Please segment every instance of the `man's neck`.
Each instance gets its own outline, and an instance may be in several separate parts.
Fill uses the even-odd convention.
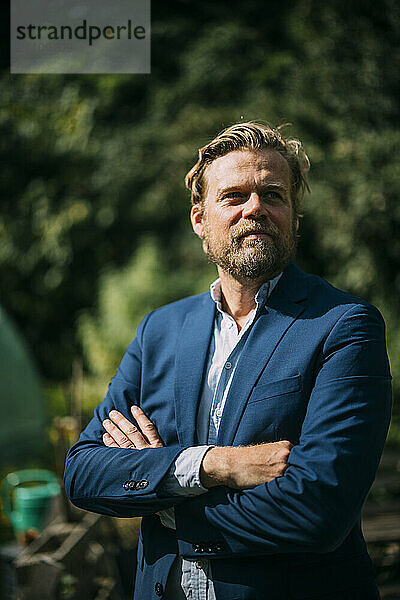
[[[255,296],[260,288],[268,279],[264,277],[256,279],[243,278],[239,280],[235,278],[221,269],[218,269],[221,282],[221,293],[223,310],[233,317],[238,326],[239,330],[244,326],[248,319],[250,314],[256,307],[256,303]]]

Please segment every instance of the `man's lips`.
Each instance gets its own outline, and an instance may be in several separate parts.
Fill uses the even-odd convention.
[[[272,236],[269,233],[265,232],[246,232],[248,233],[244,233],[241,237],[241,239],[255,240],[256,239],[265,239]]]

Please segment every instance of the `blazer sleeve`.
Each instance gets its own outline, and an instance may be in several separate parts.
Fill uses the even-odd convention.
[[[324,343],[298,444],[291,450],[285,475],[249,490],[237,491],[221,487],[210,490],[208,494],[186,501],[175,509],[177,533],[181,555],[190,558],[199,558],[199,554],[212,557],[290,552],[330,552],[342,543],[359,518],[360,510],[376,474],[390,420],[391,394],[390,374],[386,352],[384,322],[378,311],[372,306],[359,304],[351,306],[334,325]]]
[[[139,404],[142,356],[143,335],[150,314],[139,324],[136,337],[128,348],[114,377],[111,381],[105,400],[94,410],[94,417],[82,433],[78,442],[69,450],[66,461],[64,480],[66,492],[72,503],[81,508],[91,511],[112,516],[123,517],[141,516],[151,514],[174,505],[183,499],[159,497],[157,488],[177,456],[184,448],[177,446],[136,450],[104,447],[102,436],[105,431],[101,423],[112,409],[117,409],[129,419],[131,404]]]

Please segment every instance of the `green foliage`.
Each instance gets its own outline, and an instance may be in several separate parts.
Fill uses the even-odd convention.
[[[133,339],[136,327],[146,314],[158,307],[191,294],[204,291],[213,269],[198,265],[190,269],[188,263],[173,270],[167,263],[165,253],[153,238],[144,238],[138,248],[134,256],[124,268],[106,271],[101,278],[97,316],[87,313],[82,315],[79,322],[79,329],[84,351],[91,372],[98,376],[113,374],[127,346]]]
[[[191,3],[185,0],[152,1],[152,75],[143,76],[2,76],[0,87],[3,106],[0,111],[0,176],[5,194],[0,213],[0,281],[5,307],[25,332],[46,377],[61,379],[69,376],[73,359],[83,355],[92,373],[111,372],[145,312],[177,297],[206,289],[214,274],[202,259],[200,246],[188,231],[188,196],[183,187],[183,176],[196,160],[196,151],[223,127],[241,119],[265,119],[272,123],[293,122],[287,133],[301,137],[312,160],[311,195],[305,202],[298,262],[307,270],[326,276],[330,281],[377,304],[387,318],[392,366],[395,373],[400,365],[400,276],[399,205],[400,183],[396,161],[400,138],[398,93],[400,10],[396,0],[383,0],[379,3],[307,0],[289,0],[284,3],[265,3],[258,0]]]

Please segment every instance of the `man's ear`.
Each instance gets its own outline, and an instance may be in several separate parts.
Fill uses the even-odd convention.
[[[190,218],[194,232],[197,234],[200,239],[204,238],[203,212],[203,207],[198,204],[192,206],[190,213]]]

